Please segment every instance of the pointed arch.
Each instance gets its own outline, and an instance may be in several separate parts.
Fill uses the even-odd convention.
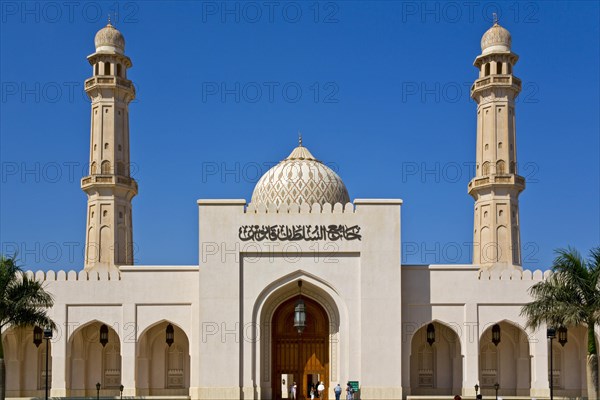
[[[498,160],[496,164],[496,174],[498,175],[502,175],[506,174],[506,164],[504,160]]]
[[[70,334],[67,344],[67,369],[66,382],[69,395],[79,397],[96,395],[96,382],[101,383],[100,395],[107,396],[118,396],[121,382],[122,359],[121,352],[121,339],[113,327],[106,323],[96,320],[92,320],[80,326]],[[108,329],[108,341],[104,347],[100,342],[100,329],[105,324]]]
[[[12,327],[2,333],[2,337],[4,352],[4,359],[6,367],[6,391],[7,397],[43,397],[45,386],[45,364],[46,348],[47,344],[50,351],[49,356],[49,362],[51,358],[52,343],[44,340],[37,348],[33,342],[33,327]],[[49,364],[48,372],[51,377],[51,362]]]
[[[179,325],[164,319],[147,327],[139,336],[136,348],[136,391],[138,395],[147,396],[187,396],[189,392],[190,380],[190,364],[191,360],[189,338],[183,329]],[[166,329],[170,324],[174,329],[173,343],[169,346],[166,341]]]
[[[487,327],[480,336],[480,347],[479,378],[483,397],[494,395],[495,391],[493,385],[497,382],[500,386],[498,394],[504,396],[526,396],[530,395],[531,379],[531,366],[529,338],[525,330],[516,323],[507,319],[496,323],[500,326],[500,341],[496,347],[492,342],[492,333],[493,324]]]
[[[302,279],[302,296],[311,299],[324,308],[329,322],[329,352],[330,356],[329,369],[329,378],[331,382],[337,381],[340,376],[348,376],[348,371],[340,371],[341,360],[349,358],[349,351],[348,338],[339,336],[348,334],[348,326],[347,309],[335,287],[321,278],[302,270],[296,270],[270,283],[259,295],[254,304],[252,322],[256,328],[249,339],[253,343],[252,356],[252,362],[253,366],[252,377],[261,388],[261,397],[270,398],[272,394],[271,359],[271,324],[273,316],[278,306],[288,300],[298,295],[297,280]]]
[[[485,176],[489,175],[490,171],[490,163],[489,161],[485,161],[482,165],[482,175]]]
[[[450,393],[462,393],[463,361],[460,338],[455,327],[437,320],[432,320],[422,326],[416,331],[411,340],[411,353],[409,357],[410,367],[410,383],[412,395],[440,395]],[[427,340],[427,332],[429,324],[433,325],[434,339],[431,346]]]
[[[111,165],[110,161],[106,160],[104,160],[101,164],[101,174],[106,175],[111,174]]]

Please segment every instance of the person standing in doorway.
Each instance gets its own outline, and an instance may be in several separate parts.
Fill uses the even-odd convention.
[[[293,382],[293,383],[290,388],[290,396],[291,400],[295,400],[296,398],[296,393],[297,387],[296,382]]]
[[[335,398],[336,400],[340,400],[341,392],[342,394],[342,389],[339,383],[338,383],[336,387],[334,389]]]
[[[319,398],[323,398],[323,394],[325,389],[323,382],[319,382],[317,388],[318,392],[318,396]]]

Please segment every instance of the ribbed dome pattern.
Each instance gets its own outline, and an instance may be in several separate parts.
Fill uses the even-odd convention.
[[[339,203],[345,204],[349,202],[348,192],[340,177],[332,170],[314,157],[307,148],[300,145],[293,150],[289,156],[264,174],[257,183],[253,192],[251,202],[256,205],[261,204],[273,204],[278,207],[284,204],[289,205],[293,203],[300,204],[306,203],[310,205],[317,203],[322,205],[326,203],[334,204]]]

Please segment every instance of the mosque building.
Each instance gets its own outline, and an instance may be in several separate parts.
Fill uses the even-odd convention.
[[[81,271],[27,272],[44,283],[56,300],[50,312],[58,327],[48,345],[50,365],[46,371],[46,343],[37,339],[32,328],[10,329],[3,336],[7,376],[7,397],[43,397],[47,375],[52,398],[97,396],[108,397],[153,396],[198,399],[289,399],[289,386],[296,382],[298,399],[307,398],[310,386],[325,383],[324,399],[334,399],[334,385],[354,382],[356,399],[396,399],[459,395],[474,398],[477,391],[486,397],[494,395],[533,398],[548,397],[551,378],[557,396],[585,397],[586,329],[570,328],[552,343],[553,369],[549,373],[549,349],[545,329],[529,330],[520,308],[531,300],[528,288],[547,277],[549,272],[522,270],[518,195],[525,189],[525,179],[518,174],[515,109],[522,82],[513,74],[519,57],[511,51],[511,35],[496,22],[481,38],[481,53],[473,62],[479,74],[470,91],[477,105],[476,174],[466,188],[474,200],[473,265],[401,265],[401,199],[352,199],[340,177],[320,161],[302,142],[257,182],[249,204],[245,199],[199,200],[199,266],[133,266],[132,198],[138,193],[137,182],[130,176],[129,103],[136,97],[134,86],[128,75],[132,62],[125,52],[125,37],[110,23],[95,35],[95,52],[88,57],[92,75],[84,84],[91,101],[90,169],[80,184],[88,198],[85,265]]]

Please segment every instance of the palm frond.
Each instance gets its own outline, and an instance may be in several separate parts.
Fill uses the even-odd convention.
[[[55,329],[55,323],[48,317],[47,310],[52,307],[54,302],[51,294],[45,290],[42,283],[25,274],[16,263],[14,258],[8,258],[0,256],[0,305],[0,329],[6,325],[17,326],[30,325],[49,326]]]

